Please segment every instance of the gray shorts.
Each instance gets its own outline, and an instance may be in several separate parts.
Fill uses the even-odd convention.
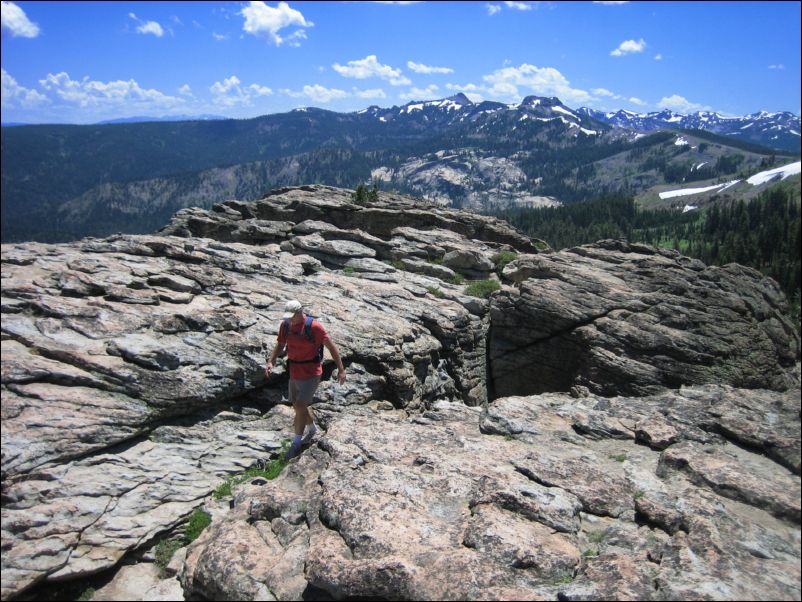
[[[318,376],[305,380],[295,380],[291,379],[289,382],[289,400],[291,404],[295,404],[296,402],[300,402],[308,404],[312,403],[315,392],[322,378]]]

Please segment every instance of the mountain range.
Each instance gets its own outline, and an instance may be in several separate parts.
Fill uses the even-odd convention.
[[[729,117],[713,112],[700,112],[684,115],[668,110],[659,112],[639,113],[623,110],[612,112],[605,112],[583,107],[576,112],[607,124],[642,132],[649,132],[662,129],[699,129],[735,139],[751,142],[783,151],[799,153],[800,147],[800,117],[788,112],[768,112],[764,111],[741,117]]]
[[[544,206],[585,201],[606,194],[644,194],[665,185],[716,184],[720,178],[743,179],[762,170],[788,163],[791,153],[754,144],[753,133],[782,126],[784,140],[798,139],[799,117],[770,125],[772,116],[760,114],[750,123],[709,115],[688,116],[689,122],[674,114],[631,115],[630,127],[624,127],[626,113],[598,114],[588,109],[572,110],[556,98],[528,96],[521,103],[471,102],[463,93],[444,99],[414,102],[390,108],[371,107],[351,114],[308,108],[246,120],[202,120],[73,126],[49,125],[2,127],[2,242],[29,240],[52,242],[123,232],[142,233],[159,229],[176,210],[188,206],[208,207],[223,199],[255,200],[274,187],[315,183],[354,188],[361,183],[376,183],[383,188],[424,197],[448,205],[486,211],[511,205]],[[675,129],[696,124],[720,127],[719,131]]]

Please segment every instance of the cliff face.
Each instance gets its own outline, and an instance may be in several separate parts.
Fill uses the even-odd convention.
[[[675,254],[605,242],[556,255],[496,220],[383,194],[379,203],[363,207],[350,203],[350,191],[314,186],[277,190],[256,203],[225,202],[209,210],[183,209],[158,236],[117,236],[61,245],[2,245],[2,448],[2,598],[14,597],[42,581],[76,578],[108,568],[184,520],[225,478],[276,454],[292,429],[283,368],[268,382],[262,370],[287,299],[300,298],[332,335],[349,370],[344,387],[325,379],[318,392],[317,415],[327,431],[277,482],[242,485],[232,512],[191,548],[181,578],[188,596],[297,598],[308,588],[340,597],[616,597],[657,595],[738,597],[769,591],[778,599],[799,596],[799,439],[798,336],[782,314],[784,301],[769,281],[741,268],[708,268]],[[504,272],[505,287],[488,301],[466,295],[457,278],[491,278],[500,250],[519,256]],[[726,571],[749,576],[736,590]]]

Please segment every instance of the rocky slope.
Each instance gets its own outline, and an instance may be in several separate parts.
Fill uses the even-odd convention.
[[[15,598],[41,583],[81,578],[116,565],[182,523],[229,476],[277,454],[292,425],[283,369],[268,382],[262,369],[287,298],[300,298],[330,331],[349,370],[346,386],[333,384],[329,359],[316,408],[325,432],[276,482],[250,481],[236,490],[232,512],[219,515],[177,568],[187,598],[353,597],[454,598],[789,598],[799,597],[799,337],[783,315],[784,301],[771,282],[743,268],[708,268],[676,254],[606,242],[557,254],[493,219],[387,194],[365,208],[350,203],[350,191],[311,186],[278,190],[255,203],[228,201],[209,210],[183,209],[158,236],[113,236],[60,245],[2,245],[2,598]],[[499,251],[518,254],[504,272],[505,287],[488,301],[466,295],[461,279],[493,278]]]

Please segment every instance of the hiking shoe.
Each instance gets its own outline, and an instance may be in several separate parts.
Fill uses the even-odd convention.
[[[303,436],[302,441],[302,445],[308,444],[311,441],[318,431],[317,427],[315,430],[311,430],[309,431]]]
[[[285,460],[290,460],[300,455],[301,449],[301,445],[292,445],[288,450],[285,455]]]

